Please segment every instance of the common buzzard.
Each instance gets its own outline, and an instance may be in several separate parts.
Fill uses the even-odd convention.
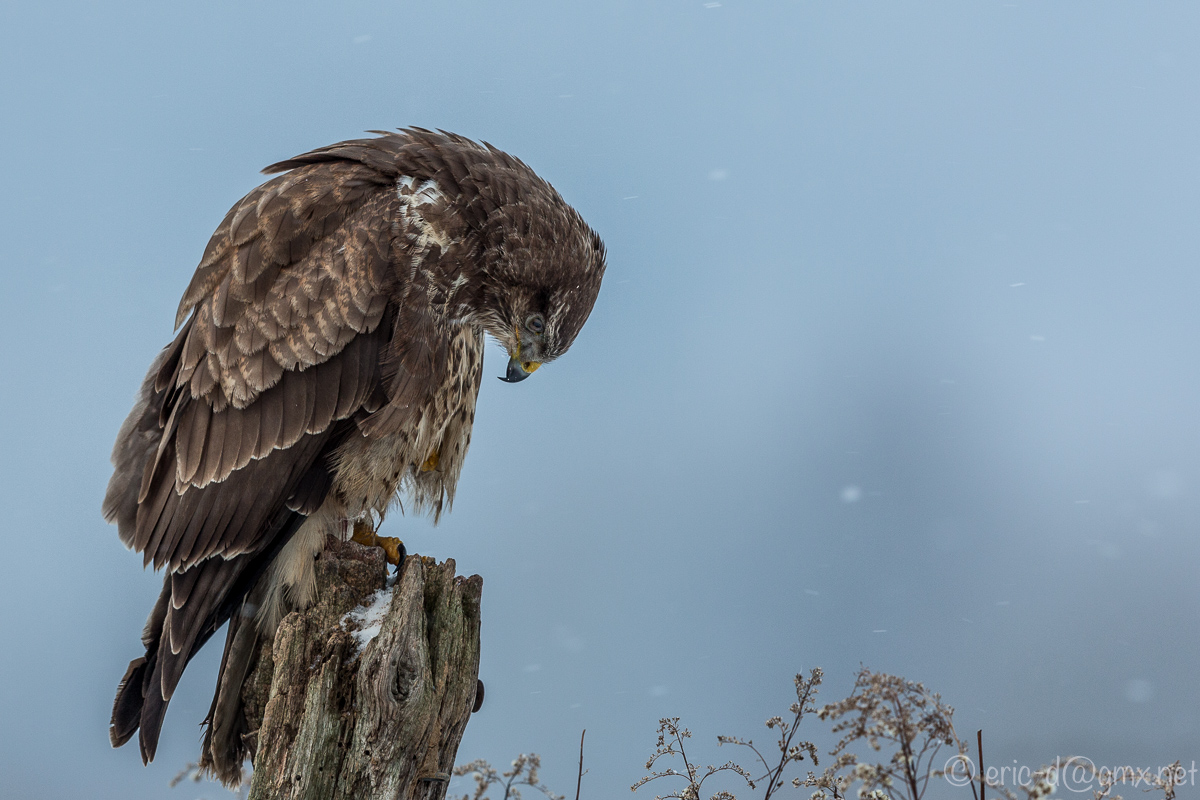
[[[109,736],[116,747],[138,732],[143,761],[153,760],[165,711],[188,662],[225,621],[229,621],[227,642],[205,735],[201,764],[227,783],[239,780],[245,752],[240,692],[255,645],[288,610],[306,606],[314,593],[313,559],[331,534],[383,545],[394,564],[404,556],[398,540],[374,537],[373,526],[396,497],[436,518],[450,506],[471,435],[486,332],[510,354],[504,379],[514,383],[566,352],[592,310],[605,268],[604,244],[576,212],[520,159],[456,135],[413,128],[321,148],[264,169],[278,174],[234,205],[212,237],[178,308],[176,338],[155,358],[113,449],[114,472],[103,505],[104,518],[117,524],[122,541],[167,575],[142,637],[147,653],[131,662],[116,694]]]

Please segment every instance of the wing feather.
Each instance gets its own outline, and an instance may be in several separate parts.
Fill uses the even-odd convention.
[[[169,576],[171,608],[180,608],[185,604],[190,596],[200,572],[194,568],[180,572],[173,573]]]
[[[128,542],[156,567],[186,568],[214,556],[230,557],[255,550],[269,509],[281,509],[319,455],[307,446],[294,451],[307,437],[321,437],[365,408],[381,389],[381,355],[394,331],[395,312],[388,313],[387,279],[396,207],[394,177],[360,164],[331,162],[304,166],[268,182],[236,204],[217,229],[185,294],[181,310],[193,312],[159,365],[150,402],[162,428],[153,458],[146,459],[139,475],[139,500]],[[321,480],[309,479],[300,505],[307,510],[322,487]],[[272,462],[269,468],[254,467],[260,461]]]
[[[219,474],[219,469],[225,443],[225,435],[230,415],[222,413],[212,413],[204,443],[202,462],[196,474],[190,483],[201,488],[214,481]],[[187,484],[177,476],[177,491],[182,491]]]
[[[237,468],[247,462],[241,461],[242,437],[242,429],[243,421],[247,415],[244,411],[235,410],[234,413],[225,413],[218,415],[226,419],[226,425],[223,437],[223,445],[220,462],[217,468],[217,474],[228,476]]]
[[[277,384],[272,390],[267,392],[259,399],[255,405],[259,410],[261,415],[260,429],[257,446],[255,452],[255,458],[264,458],[281,440],[283,425],[283,391]]]
[[[241,427],[242,440],[239,452],[239,463],[235,465],[235,469],[245,466],[251,460],[259,457],[259,445],[262,428],[262,414],[265,403],[265,398],[242,410],[234,412],[242,416]]]
[[[235,531],[245,524],[247,520],[246,514],[240,503],[226,501],[221,503],[218,508],[218,513],[214,514],[212,519],[206,521],[206,527],[208,531],[206,542],[224,542],[228,540],[231,527]],[[197,559],[190,552],[185,556],[181,556],[181,562],[185,557],[188,563],[195,563]]]
[[[211,299],[212,322],[216,332],[228,325],[229,321],[238,319],[244,311],[246,304],[237,295],[237,289],[242,285],[231,275],[229,279],[224,280],[219,283]],[[208,345],[210,349],[215,349],[215,345],[211,341]],[[211,328],[205,327],[206,331],[215,331]]]
[[[188,389],[192,397],[201,397],[211,394],[218,384],[216,379],[219,374],[219,361],[210,353],[206,357],[203,363],[197,365],[189,382]]]
[[[245,197],[240,203],[232,219],[226,234],[227,243],[236,247],[244,244],[259,234],[258,217],[257,209],[261,198],[269,186],[274,182],[260,186]]]
[[[173,476],[164,476],[165,469],[159,469],[154,471],[158,478],[152,481],[145,502],[139,503],[133,549],[143,553],[144,566],[156,561],[155,557],[172,516],[172,512],[179,496],[175,493]],[[172,458],[174,453],[169,441],[166,457]],[[160,565],[156,562],[155,569]]]
[[[222,597],[236,578],[236,571],[230,570],[219,560],[214,560],[192,567],[200,572],[193,591],[197,599],[203,598],[202,602],[186,603],[179,610],[169,609],[165,630],[168,647],[159,649],[161,671],[158,688],[164,700],[170,700],[198,638],[204,633],[203,621],[212,611],[213,599]]]
[[[281,436],[281,443],[287,448],[288,443],[297,441],[306,426],[306,419],[302,418],[304,407],[304,385],[307,381],[298,381],[293,379],[294,373],[287,373],[279,385],[284,394],[282,405],[283,413]]]
[[[213,411],[208,403],[189,401],[183,411],[184,420],[177,430],[187,431],[186,437],[177,440],[177,476],[180,481],[190,483],[196,478],[206,451],[206,442]]]
[[[178,551],[185,560],[192,550],[198,538],[201,534],[218,498],[217,493],[196,491],[181,499],[178,504],[179,512],[187,518],[186,526],[179,538]],[[173,645],[174,652],[180,651]]]
[[[284,368],[265,347],[244,360],[240,366],[243,380],[248,384],[263,386],[265,391],[277,385],[284,373]]]
[[[338,400],[334,413],[334,419],[341,419],[346,417],[361,405],[364,399],[360,389],[360,374],[369,371],[369,367],[362,362],[368,358],[377,361],[377,353],[367,352],[367,348],[360,347],[346,350],[347,357],[339,360],[340,372],[339,371]]]
[[[348,359],[338,358],[323,363],[314,368],[318,371],[314,383],[316,392],[313,409],[309,420],[308,433],[317,433],[327,428],[334,420],[338,404],[341,381],[341,364]]]
[[[313,430],[313,417],[315,409],[318,388],[317,383],[321,377],[321,371],[314,367],[311,379],[299,381],[303,390],[303,409],[300,416],[302,424],[301,434],[312,432],[319,432],[319,430]]]

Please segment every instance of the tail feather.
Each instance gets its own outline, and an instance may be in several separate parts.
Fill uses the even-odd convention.
[[[162,660],[154,657],[154,667],[147,672],[143,686],[139,739],[139,747],[143,763],[148,764],[154,759],[162,726],[170,699],[164,697],[159,688],[161,682]]]
[[[209,771],[227,786],[241,783],[243,763],[250,754],[243,738],[249,730],[242,703],[241,694],[244,682],[257,658],[260,639],[255,613],[265,592],[264,582],[260,582],[247,598],[241,609],[231,617],[214,698],[207,718],[200,762],[200,767]]]
[[[172,647],[172,619],[177,611],[172,601],[173,574],[167,574],[158,600],[148,619],[142,638],[147,653],[130,663],[118,687],[110,724],[110,740],[115,748],[123,745],[140,729],[139,744],[143,762],[148,764],[154,758],[163,721],[172,695],[186,666],[209,639],[241,606],[244,598],[252,591],[278,552],[304,520],[305,516],[285,510],[277,518],[268,538],[271,543],[264,551],[227,560],[218,558],[205,561],[191,568],[213,572],[212,576],[198,576],[198,582],[209,582],[204,593],[192,592],[186,604],[190,623],[184,633],[185,646],[175,653]],[[235,699],[249,662],[245,660],[234,691]],[[229,681],[219,680],[214,707],[226,683],[233,684],[231,672]],[[242,626],[254,633],[253,619]],[[190,587],[194,581],[181,581]]]
[[[140,657],[130,662],[127,670],[118,687],[112,713],[110,729],[110,741],[114,747],[119,747],[126,743],[139,728],[143,701],[142,692],[148,661],[146,657]]]

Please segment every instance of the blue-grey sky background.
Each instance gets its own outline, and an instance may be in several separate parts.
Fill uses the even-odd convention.
[[[626,797],[653,747],[658,717],[683,716],[699,761],[725,761],[717,733],[767,738],[762,720],[787,708],[794,672],[822,665],[828,702],[847,694],[860,664],[925,682],[955,706],[961,732],[983,728],[993,764],[1035,764],[1076,753],[1106,765],[1200,761],[1200,537],[1200,375],[1200,224],[1200,9],[1187,3],[896,3],[598,2],[10,3],[0,13],[0,276],[0,496],[5,518],[0,580],[0,796],[15,798],[222,798],[214,784],[167,789],[167,780],[195,756],[221,650],[213,643],[193,662],[170,708],[155,764],[143,769],[135,747],[110,750],[106,728],[113,694],[161,583],[99,517],[111,445],[151,357],[171,337],[174,309],[212,230],[269,163],[373,129],[418,125],[457,131],[517,154],[553,183],[607,241],[609,273],[592,317],[570,354],[517,387],[496,382],[505,359],[490,345],[473,442],[452,515],[436,530],[423,519],[389,517],[386,531],[485,580],[482,669],[488,704],[470,721],[459,760],[542,753],[545,781],[564,794],[574,785],[579,730],[588,728],[586,798]],[[806,728],[827,750],[824,724]]]

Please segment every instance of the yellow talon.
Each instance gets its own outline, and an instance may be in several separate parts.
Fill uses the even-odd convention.
[[[359,520],[355,522],[351,540],[361,545],[378,547],[384,550],[387,562],[395,566],[400,566],[406,554],[402,540],[395,537],[381,537],[376,535],[370,523],[365,520]]]
[[[385,551],[387,563],[400,567],[406,555],[406,552],[402,540],[395,537],[376,537],[377,544]]]
[[[422,464],[420,468],[420,472],[427,472],[435,470],[437,468],[439,461],[439,452],[435,449]]]

